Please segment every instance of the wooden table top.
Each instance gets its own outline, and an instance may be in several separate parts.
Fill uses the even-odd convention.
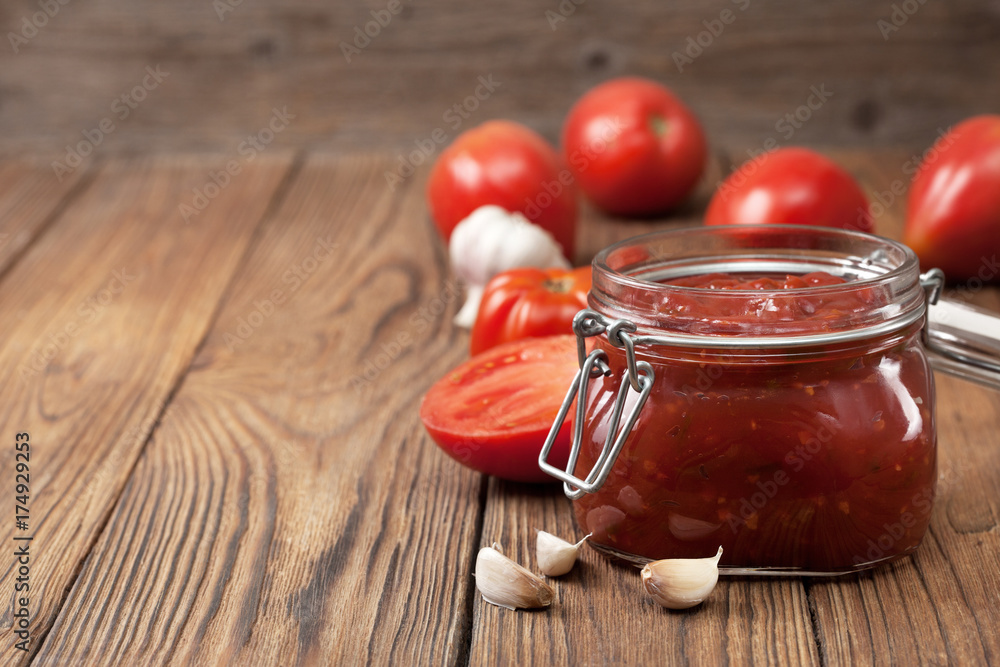
[[[394,155],[260,154],[227,180],[219,176],[230,157],[193,155],[106,159],[56,178],[47,162],[0,161],[0,313],[5,324],[0,350],[1,496],[15,506],[15,434],[30,437],[30,495],[26,530],[4,520],[0,588],[4,593],[0,662],[45,664],[510,664],[721,664],[983,664],[1000,660],[1000,454],[1000,394],[950,377],[938,376],[939,492],[930,531],[916,555],[872,572],[830,579],[724,577],[705,606],[671,613],[643,599],[637,571],[612,565],[588,548],[575,572],[556,581],[557,602],[543,612],[512,612],[483,603],[470,576],[479,546],[499,541],[516,560],[532,567],[535,528],[570,537],[577,532],[561,488],[510,484],[464,469],[440,452],[421,427],[417,407],[428,386],[467,356],[467,335],[450,324],[457,305],[445,253],[425,210],[423,171],[391,190],[383,177]],[[871,192],[891,193],[909,153],[836,154]],[[610,221],[586,209],[579,263],[612,241],[669,223]],[[30,549],[30,650],[16,648],[18,565],[11,552],[27,542]],[[720,154],[698,196],[668,224],[694,222],[730,158]],[[880,232],[898,238],[904,208],[898,198],[878,221]],[[980,304],[1000,310],[1000,292],[988,287],[971,295]]]

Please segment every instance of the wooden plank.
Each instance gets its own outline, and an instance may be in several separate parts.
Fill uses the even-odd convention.
[[[810,624],[810,611],[801,580],[723,578],[710,599],[699,609],[683,612],[667,612],[648,599],[642,589],[638,569],[612,564],[592,550],[584,549],[579,563],[570,574],[552,581],[557,593],[553,607],[539,612],[511,612],[485,603],[477,593],[474,603],[475,618],[470,664],[613,664],[714,665],[727,663],[820,664]],[[579,536],[569,503],[559,488],[512,484],[490,478],[481,546],[498,542],[509,556],[535,571],[535,530],[542,529],[567,538]]]
[[[57,218],[62,210],[85,189],[90,178],[80,179],[85,170],[81,169],[58,178],[47,164],[40,163],[36,160],[0,160],[0,275],[2,275],[16,258],[47,225]]]
[[[94,154],[144,150],[210,149],[228,151],[267,124],[273,105],[286,105],[296,118],[277,140],[286,147],[360,148],[389,147],[408,153],[440,127],[452,139],[459,130],[491,118],[506,117],[526,122],[556,141],[565,111],[586,89],[607,78],[629,74],[655,77],[673,87],[700,115],[715,145],[757,149],[769,135],[784,142],[865,147],[876,145],[928,145],[940,129],[971,115],[1000,109],[1000,42],[996,38],[999,15],[990,0],[924,4],[895,31],[892,4],[852,0],[837,3],[697,1],[589,2],[577,5],[563,18],[558,1],[469,3],[451,0],[424,5],[403,1],[398,14],[385,21],[387,2],[332,3],[309,0],[254,2],[183,0],[172,2],[109,0],[98,3],[68,3],[15,52],[7,38],[7,66],[0,70],[0,150],[47,151],[64,157],[89,134],[100,138]],[[16,0],[0,9],[1,34],[18,33],[39,7],[36,0]],[[158,66],[171,75],[150,90],[142,90],[146,67]],[[484,101],[474,98],[480,75],[501,83]],[[806,107],[813,85],[831,93],[817,110]],[[105,118],[115,127],[110,133],[93,135]],[[445,115],[455,105],[466,105],[460,115]],[[374,22],[372,11],[383,16],[384,28]],[[705,23],[723,32],[713,37]]]
[[[429,384],[466,354],[449,322],[455,310],[441,248],[424,210],[422,184],[389,192],[382,177],[387,160],[309,158],[278,213],[266,224],[193,368],[163,418],[37,659],[40,664],[59,664],[70,658],[93,664],[162,663],[354,664],[358,662],[439,664],[460,662],[468,644],[471,568],[479,530],[481,477],[449,460],[429,441],[417,417],[418,400]]]
[[[29,600],[31,641],[28,653],[16,649],[12,615],[20,605],[11,593],[0,633],[0,663],[22,664],[38,649],[116,501],[156,419],[203,338],[223,292],[255,228],[289,164],[289,158],[266,158],[247,166],[230,187],[221,191],[194,224],[184,225],[177,206],[209,177],[202,161],[179,159],[116,161],[104,166],[84,195],[73,203],[0,283],[0,299],[5,326],[0,337],[0,418],[4,442],[0,494],[10,502],[14,494],[14,435],[22,431],[31,435],[29,530],[15,531],[13,517],[0,526],[0,541],[13,546],[12,536],[32,535]],[[13,557],[0,564],[0,589],[11,592],[20,573]]]
[[[990,664],[1000,658],[1000,639],[994,629],[1000,625],[1000,534],[996,531],[1000,514],[1000,462],[995,455],[995,435],[1000,425],[1000,393],[937,373],[937,422],[939,446],[939,481],[929,534],[914,557],[854,578],[812,582],[808,588],[822,654],[828,664]],[[906,204],[901,197],[889,202],[892,182],[902,179],[901,166],[909,157],[908,153],[897,152],[874,156],[840,156],[847,167],[862,179],[869,193],[880,192],[888,210],[876,222],[880,233],[896,238],[901,236]],[[1000,313],[1000,293],[996,288],[962,293],[963,297]]]

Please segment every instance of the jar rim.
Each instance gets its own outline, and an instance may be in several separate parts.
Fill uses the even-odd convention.
[[[759,225],[695,226],[654,232],[624,240],[602,250],[593,260],[593,286],[590,298],[591,307],[609,316],[627,319],[648,330],[712,336],[753,338],[816,337],[819,333],[804,321],[745,322],[743,327],[716,330],[704,322],[692,330],[691,325],[656,312],[657,305],[672,297],[693,297],[708,304],[743,298],[770,299],[832,298],[866,291],[879,295],[879,301],[864,312],[845,315],[836,321],[824,321],[825,332],[835,339],[863,337],[864,332],[887,331],[907,326],[925,313],[925,294],[920,282],[919,261],[912,250],[898,241],[858,231],[812,225]],[[718,269],[738,273],[779,273],[802,274],[819,269],[847,278],[844,283],[787,289],[717,289],[663,283],[671,278],[711,273]]]

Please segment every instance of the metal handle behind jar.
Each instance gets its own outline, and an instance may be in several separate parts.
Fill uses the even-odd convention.
[[[716,344],[743,346],[789,345],[788,340],[766,338],[717,340],[712,343],[701,337],[685,335],[646,336],[636,335],[637,325],[625,319],[613,320],[586,308],[574,317],[573,329],[577,337],[580,368],[572,383],[539,455],[539,465],[542,470],[564,483],[565,494],[572,500],[599,490],[609,475],[650,393],[655,375],[651,364],[635,360],[635,345],[675,345],[694,347]],[[937,370],[1000,389],[1000,316],[985,310],[940,297],[945,275],[937,268],[920,275],[920,282],[926,293],[926,319],[922,334],[924,346],[931,352],[930,363]],[[606,354],[598,348],[587,354],[585,338],[605,334],[611,344],[624,350],[628,368],[622,376],[605,443],[592,469],[583,480],[573,474],[581,449],[589,383],[598,377],[611,375]],[[575,398],[577,401],[569,459],[564,471],[546,460]],[[876,333],[880,326],[866,329],[796,338],[799,345],[866,337]],[[625,402],[630,390],[638,393],[637,400],[622,423]]]
[[[930,363],[935,369],[965,379],[1000,389],[1000,315],[954,300],[940,298],[945,275],[938,269],[932,269],[921,276],[921,281],[928,293],[927,321],[923,330],[923,343],[930,352]]]

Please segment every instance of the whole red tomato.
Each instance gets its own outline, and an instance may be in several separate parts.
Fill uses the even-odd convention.
[[[1000,115],[983,115],[966,120],[943,135],[925,155],[910,188],[903,241],[918,254],[923,268],[939,267],[951,279],[966,279],[976,277],[982,280],[996,280],[1000,271],[996,257],[1000,252]]]
[[[563,149],[571,171],[584,192],[595,205],[610,213],[620,215],[647,215],[666,211],[684,199],[696,185],[704,169],[707,147],[701,126],[690,110],[664,86],[646,79],[627,77],[609,81],[590,90],[571,108],[564,124],[562,137]]]
[[[477,208],[484,205],[497,205],[511,212],[520,212],[532,222],[549,231],[562,247],[565,255],[572,260],[574,251],[577,214],[576,188],[571,175],[552,146],[530,129],[514,122],[498,120],[485,123],[461,134],[441,155],[431,171],[427,193],[432,216],[443,237],[448,240],[454,227]]]
[[[420,410],[420,417],[431,437],[449,456],[474,469],[509,480],[533,482],[554,482],[538,465],[539,453],[578,368],[575,335],[525,339],[504,344],[473,357],[450,372],[430,389],[424,398]],[[564,468],[568,458],[573,415],[571,410],[557,435],[549,462]]]
[[[591,287],[592,267],[588,266],[572,270],[525,268],[514,269],[498,274],[485,287],[476,321],[471,331],[471,351],[474,355],[504,342],[526,338],[572,333],[572,321],[577,312],[587,306],[587,296]]]
[[[781,149],[751,159],[730,175],[717,190],[709,204],[705,219],[706,225],[751,224],[798,224],[837,227],[868,232],[872,231],[872,221],[868,208],[868,201],[858,184],[848,173],[828,158],[808,149],[794,147]]]

